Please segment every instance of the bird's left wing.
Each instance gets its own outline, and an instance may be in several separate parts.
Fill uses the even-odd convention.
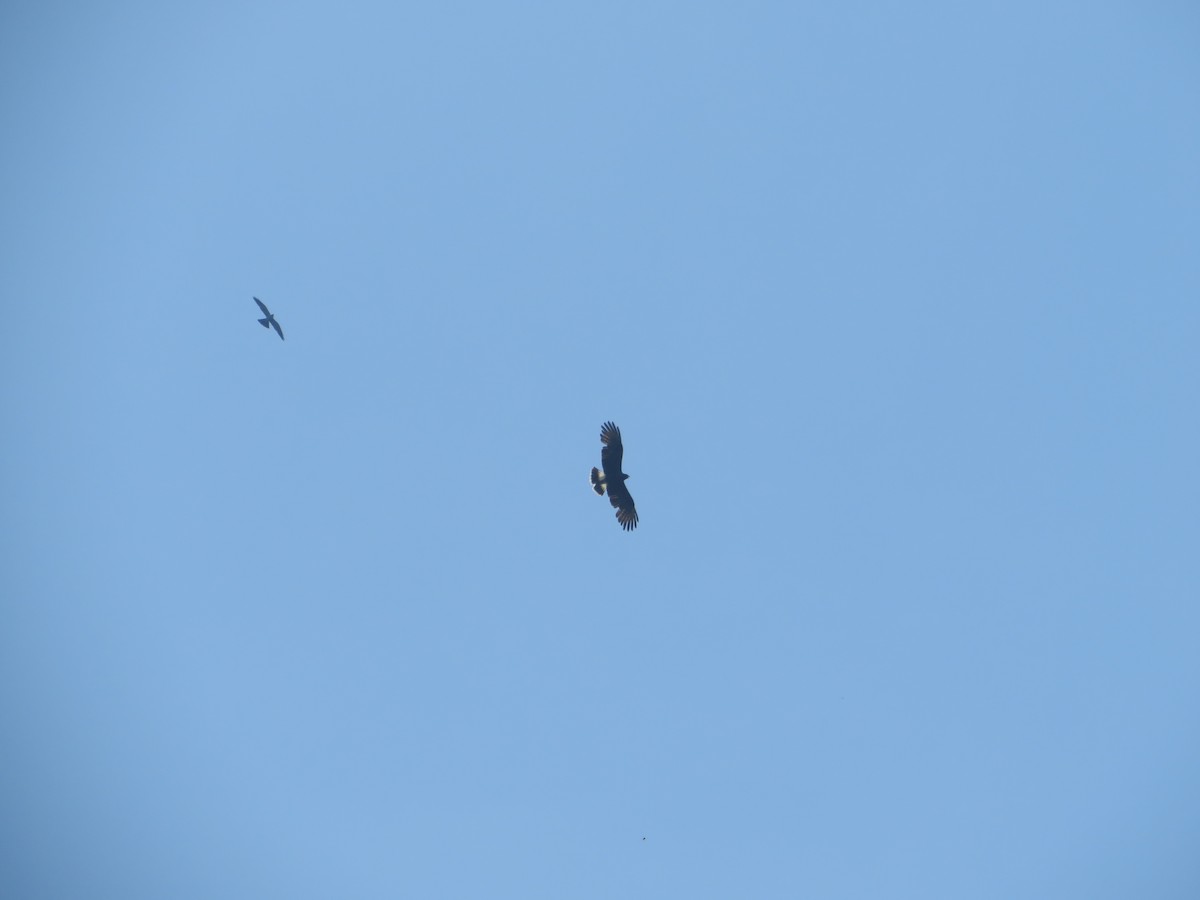
[[[630,531],[636,528],[638,523],[638,516],[635,508],[631,505],[627,508],[624,507],[618,508],[615,515],[624,530]]]
[[[633,530],[638,525],[638,517],[634,501],[628,489],[623,482],[619,482],[614,485],[610,485],[609,494],[611,504],[616,510],[616,518],[624,530]]]
[[[256,297],[252,298],[260,308],[264,315],[269,317],[271,315],[268,309],[263,302]]]
[[[270,317],[270,323],[274,328],[282,340],[284,339],[284,335],[283,331],[281,327],[274,317]]]

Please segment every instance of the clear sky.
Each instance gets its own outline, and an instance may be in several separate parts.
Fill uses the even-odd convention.
[[[1025,898],[1200,897],[1200,425],[1200,9],[1192,2],[442,2],[420,3],[8,3],[0,15],[0,410],[0,895],[15,898]],[[586,483],[605,419],[620,425],[641,527],[626,534]],[[259,328],[255,294],[275,311],[288,339]]]

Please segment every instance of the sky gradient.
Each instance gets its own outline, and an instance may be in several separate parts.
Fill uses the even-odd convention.
[[[1200,892],[1200,477],[1200,304],[1200,13],[1193,3],[1046,2],[209,4],[180,11],[152,4],[9,4],[0,15],[0,287],[6,323],[0,331],[0,756],[0,896],[28,898],[454,897],[1195,898]],[[605,419],[620,425],[641,525],[625,534],[586,482]],[[288,340],[259,328],[253,294],[275,312]]]

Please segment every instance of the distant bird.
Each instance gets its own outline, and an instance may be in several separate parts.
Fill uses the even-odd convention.
[[[254,296],[255,301],[265,316],[266,317],[258,320],[261,325],[265,328],[273,327],[281,339],[285,338],[282,330],[274,315],[268,309],[263,302]]]
[[[594,492],[603,496],[607,488],[611,505],[617,510],[616,517],[624,530],[628,531],[637,527],[638,519],[634,501],[624,483],[630,476],[622,472],[623,445],[619,428],[611,421],[603,424],[600,435],[600,439],[604,445],[602,449],[602,470],[592,467],[590,479]]]

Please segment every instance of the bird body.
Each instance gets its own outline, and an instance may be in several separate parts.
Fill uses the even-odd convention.
[[[283,341],[284,335],[281,327],[274,316],[268,309],[263,302],[256,297],[253,298],[266,317],[258,320],[261,325],[265,328],[269,328],[273,327]]]
[[[624,530],[633,530],[638,525],[638,517],[634,501],[625,484],[630,475],[622,473],[623,447],[620,430],[615,424],[610,421],[603,424],[600,436],[602,444],[602,469],[594,467],[591,469],[590,480],[594,492],[602,497],[607,491],[611,505],[617,510],[616,517]]]

